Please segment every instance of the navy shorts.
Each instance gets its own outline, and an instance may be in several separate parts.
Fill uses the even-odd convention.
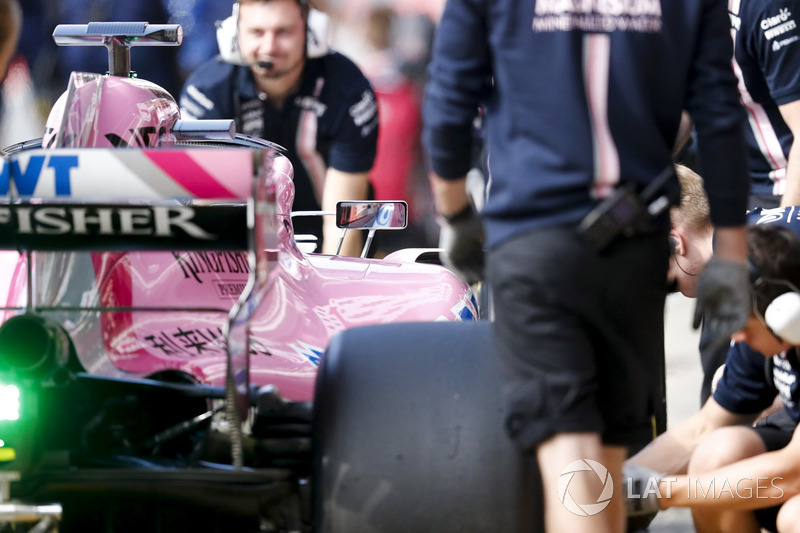
[[[790,417],[785,409],[782,409],[758,421],[755,425],[754,429],[758,434],[764,443],[767,451],[774,451],[785,447],[790,441],[794,433],[797,423]],[[755,514],[760,527],[768,531],[777,532],[776,519],[782,504],[774,506],[766,508],[756,509]]]
[[[502,372],[506,431],[522,451],[532,451],[541,442],[558,433],[599,432],[605,444],[637,448],[653,438],[653,417],[657,405],[663,401],[664,317],[669,250],[666,227],[649,234],[618,239],[599,255],[586,245],[571,226],[540,229],[517,236],[487,253],[487,279],[491,286],[495,314],[493,333]]]

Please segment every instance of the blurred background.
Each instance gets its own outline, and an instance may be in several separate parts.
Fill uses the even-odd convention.
[[[121,2],[113,0],[20,0],[24,17],[18,52],[0,92],[0,147],[40,137],[51,106],[65,89],[72,71],[107,72],[107,51],[102,47],[57,47],[51,37],[57,24],[83,24],[94,21],[143,21],[155,24],[176,23],[182,25],[184,37],[181,47],[134,47],[131,52],[132,67],[140,77],[160,85],[177,98],[188,75],[203,62],[217,55],[216,23],[231,15],[232,3],[226,0],[139,0],[135,2]],[[405,200],[409,203],[410,229],[392,236],[401,242],[392,243],[393,248],[408,246],[434,246],[438,241],[438,227],[435,223],[419,139],[421,124],[420,107],[433,33],[445,0],[311,0],[312,6],[327,13],[331,20],[329,40],[333,47],[356,62],[372,82],[376,90],[381,116],[378,156],[372,178],[378,200]]]

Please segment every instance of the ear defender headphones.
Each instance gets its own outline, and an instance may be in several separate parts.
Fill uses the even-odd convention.
[[[670,255],[677,255],[677,250],[678,242],[677,238],[671,235],[670,234],[668,238],[669,242]]]
[[[668,236],[669,241],[670,255],[674,258],[676,266],[687,276],[696,277],[699,275],[688,271],[680,264],[679,257],[678,248],[679,242],[677,238],[672,235]]]
[[[306,16],[306,57],[310,59],[324,56],[330,52],[329,42],[330,18],[323,12],[309,7],[307,0],[297,0]],[[227,18],[216,23],[216,34],[219,51],[223,61],[242,66],[249,66],[251,63],[244,60],[238,42],[239,2],[234,2],[232,9],[232,14]],[[265,64],[261,66],[269,66]]]
[[[784,340],[795,346],[800,345],[800,290],[792,283],[786,280],[763,277],[755,263],[750,262],[750,277],[753,296],[753,311],[756,315],[779,340]],[[789,291],[781,294],[773,299],[768,305],[762,317],[758,308],[757,301],[758,297],[767,298],[762,289],[768,285],[775,285],[787,287]]]

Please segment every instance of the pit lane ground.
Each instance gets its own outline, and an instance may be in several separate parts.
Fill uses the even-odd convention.
[[[672,294],[667,300],[665,324],[666,342],[667,396],[667,425],[670,427],[697,412],[700,406],[700,389],[702,381],[702,373],[698,350],[699,332],[694,330],[691,325],[694,309],[694,300],[686,298],[679,294]],[[671,509],[657,515],[648,529],[647,533],[695,533],[689,509]]]

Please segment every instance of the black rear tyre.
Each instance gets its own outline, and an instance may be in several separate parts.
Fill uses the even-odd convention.
[[[347,330],[333,339],[320,367],[315,396],[314,430],[315,434],[314,511],[315,530],[319,533],[500,532],[543,532],[541,486],[534,457],[520,454],[504,434],[500,388],[488,322],[466,323],[419,323],[372,326]]]

